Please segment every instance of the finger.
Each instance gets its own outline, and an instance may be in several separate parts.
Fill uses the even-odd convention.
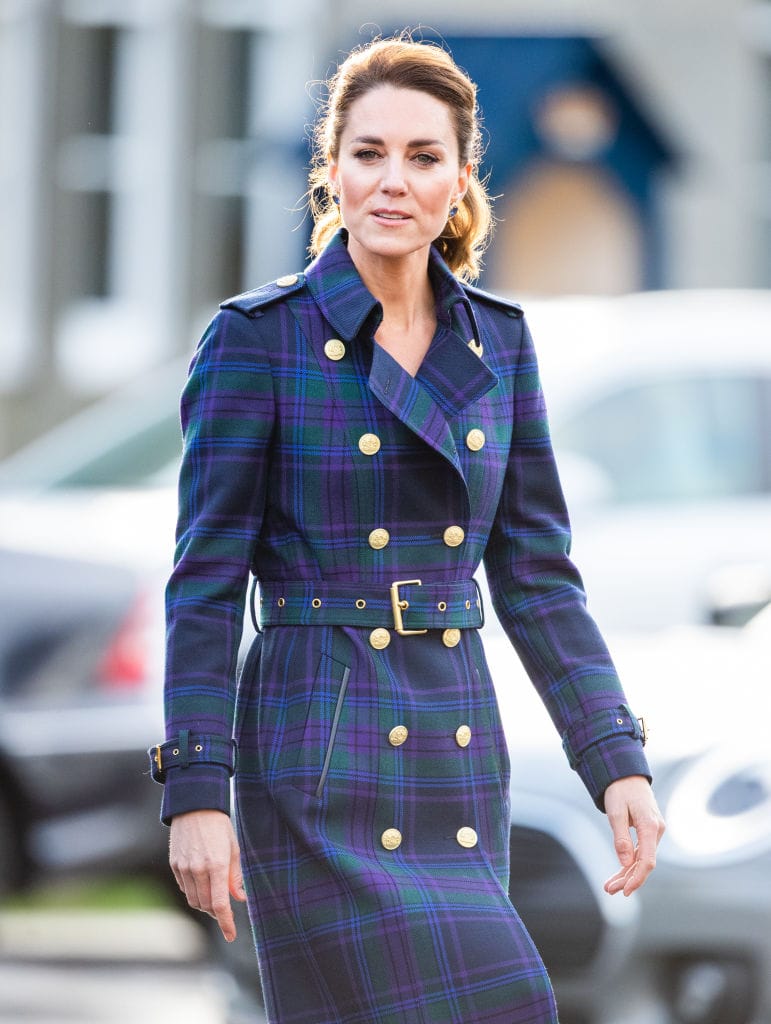
[[[608,819],[612,830],[614,847],[620,864],[624,868],[629,867],[635,860],[635,846],[630,831],[628,814],[625,809],[623,812],[608,812]]]
[[[242,902],[246,901],[247,898],[244,886],[240,858],[240,852],[237,844],[234,844],[231,856],[229,884],[229,890],[231,895],[236,899]]]
[[[211,915],[211,888],[208,869],[202,866],[194,865],[182,870],[185,895],[189,905],[194,909]]]
[[[630,865],[621,868],[604,883],[604,890],[612,895],[622,890],[625,886],[628,880],[636,869],[636,861]]]
[[[663,832],[663,821],[652,816],[636,826],[638,842],[634,860],[634,869],[626,879],[623,889],[625,896],[629,894],[642,886],[656,866],[656,852],[657,846]]]
[[[215,918],[226,941],[231,943],[236,937],[237,932],[233,915],[227,878],[221,874],[211,880],[210,906],[209,913]]]

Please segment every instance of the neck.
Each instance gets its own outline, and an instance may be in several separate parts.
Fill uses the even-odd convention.
[[[417,322],[434,316],[434,298],[428,273],[428,249],[422,250],[402,257],[392,258],[374,255],[358,246],[353,239],[349,239],[349,252],[365,286],[383,307],[384,322],[408,330]]]

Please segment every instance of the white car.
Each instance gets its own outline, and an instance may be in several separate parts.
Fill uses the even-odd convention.
[[[709,621],[717,611],[726,570],[748,590],[771,596],[771,291],[669,291],[617,297],[523,301],[538,353],[557,455],[574,530],[574,557],[584,577],[592,610],[603,628],[654,628],[681,622]]]

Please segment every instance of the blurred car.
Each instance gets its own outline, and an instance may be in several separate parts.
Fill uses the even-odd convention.
[[[603,628],[657,628],[674,623],[712,620],[715,577],[726,568],[762,567],[771,574],[771,292],[717,290],[708,292],[669,291],[606,298],[560,299],[524,304],[536,343],[558,459],[574,529],[574,556],[584,576],[591,608]]]
[[[185,373],[181,364],[79,415],[33,444],[19,458],[3,463],[0,503],[0,894],[51,875],[128,870],[152,871],[169,881],[165,834],[158,824],[159,792],[148,781],[146,749],[162,733],[163,579],[171,557],[174,515],[172,479],[149,486],[155,472],[170,467],[180,447],[175,394]]]
[[[155,655],[160,639],[152,633],[152,599],[133,572],[113,565],[6,549],[0,551],[0,870],[0,896],[40,876],[75,871],[91,874],[100,869],[151,868],[155,859],[159,864],[164,849],[155,822],[153,794],[148,792],[143,744],[159,729],[159,675]]]
[[[605,896],[601,883],[618,869],[608,824],[592,805],[577,777],[567,769],[556,735],[538,699],[512,660],[508,642],[499,630],[489,635],[486,643],[509,741],[512,765],[512,899],[532,931],[555,983],[563,1024],[769,1024],[771,1020],[771,756],[767,725],[771,709],[771,606],[741,629],[683,626],[648,635],[617,635],[609,642],[632,705],[650,727],[649,753],[657,796],[669,826],[660,847],[657,869],[640,892],[629,898]]]

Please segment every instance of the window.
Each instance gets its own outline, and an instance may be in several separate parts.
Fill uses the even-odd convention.
[[[71,258],[57,262],[57,290],[60,306],[83,297],[103,297],[112,290],[112,223],[114,208],[112,138],[115,132],[116,70],[122,31],[114,26],[73,24],[63,21],[59,23],[59,57],[60,79],[56,97],[59,134],[55,169],[58,188],[55,210],[55,237],[58,251],[70,253]]]
[[[195,156],[194,207],[191,218],[192,242],[192,294],[211,302],[238,291],[243,285],[247,181],[250,161],[254,153],[254,142],[249,140],[252,130],[254,89],[252,80],[259,36],[253,31],[204,23],[198,26],[194,106],[195,114],[194,152]]]

